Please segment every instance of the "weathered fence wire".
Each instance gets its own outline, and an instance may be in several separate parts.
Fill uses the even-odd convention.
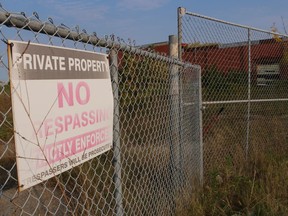
[[[193,132],[199,123],[201,117],[200,110],[201,95],[199,90],[200,86],[200,67],[180,62],[177,58],[172,58],[142,49],[124,43],[113,35],[99,38],[96,33],[89,34],[84,30],[80,32],[79,27],[72,29],[62,24],[57,26],[51,18],[45,21],[41,20],[36,12],[30,17],[22,13],[12,13],[0,7],[0,48],[1,64],[0,73],[1,77],[0,92],[0,206],[4,215],[134,215],[165,215],[174,214],[178,203],[186,196],[191,195],[192,185],[201,179],[201,134],[198,129]],[[15,40],[105,53],[109,54],[111,78],[114,98],[114,114],[113,149],[95,158],[40,184],[19,193],[18,188],[16,169],[16,154],[14,144],[14,134],[11,104],[11,93],[8,76],[7,43],[10,39]],[[180,95],[184,97],[187,108],[182,108]],[[185,84],[178,88],[180,82]],[[39,88],[39,93],[45,94]]]
[[[203,123],[204,169],[206,174],[230,164],[240,167],[248,159],[253,159],[257,155],[267,153],[275,157],[287,155],[288,149],[287,113],[288,107],[288,85],[287,40],[288,36],[274,31],[266,31],[221,20],[189,12],[184,8],[178,8],[179,52],[183,60],[201,66],[202,76]]]

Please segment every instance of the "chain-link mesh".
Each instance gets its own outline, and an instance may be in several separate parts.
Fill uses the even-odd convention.
[[[200,109],[201,92],[199,82],[200,68],[189,64],[184,64],[177,60],[136,48],[112,36],[101,39],[94,33],[90,35],[84,30],[80,32],[79,27],[71,29],[64,25],[55,25],[53,20],[41,21],[36,12],[30,18],[23,13],[19,14],[8,12],[0,7],[0,56],[1,62],[0,109],[0,197],[1,215],[154,215],[170,215],[176,212],[178,203],[185,197],[191,195],[193,180],[201,180],[202,167],[201,132],[198,126],[201,122]],[[17,187],[16,156],[14,140],[14,133],[12,117],[11,96],[8,72],[6,45],[8,39],[86,50],[94,52],[104,52],[109,55],[114,99],[114,118],[113,149],[85,163],[22,192],[18,192]],[[182,101],[180,95],[184,98],[185,107],[181,106]]]
[[[202,73],[203,114],[204,171],[208,172],[231,163],[236,165],[244,162],[249,156],[265,152],[278,156],[288,153],[287,127],[288,119],[288,89],[287,36],[243,26],[188,12],[181,8],[179,12],[179,34],[182,59],[193,64],[200,64]]]

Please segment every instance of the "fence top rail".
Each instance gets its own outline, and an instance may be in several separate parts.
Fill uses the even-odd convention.
[[[103,39],[99,38],[96,33],[89,34],[85,31],[81,32],[78,30],[71,29],[64,25],[60,25],[56,26],[51,20],[45,21],[41,21],[36,13],[33,13],[34,17],[27,17],[22,13],[11,13],[0,7],[0,25],[4,25],[8,27],[14,27],[45,34],[51,36],[63,38],[71,40],[90,44],[94,46],[104,47],[110,49],[115,49],[119,51],[128,51],[131,53],[151,58],[157,60],[165,62],[170,64],[174,64],[185,67],[198,67],[186,62],[179,61],[178,59],[165,56],[158,53],[151,52],[146,50],[140,49],[134,46],[118,42],[114,37],[114,35],[108,36]]]
[[[288,38],[288,35],[276,32],[269,31],[257,28],[256,28],[249,26],[239,24],[231,22],[226,21],[219,19],[207,16],[198,14],[196,13],[185,11],[185,14],[200,18],[206,19],[207,20],[214,21],[220,23],[227,24],[233,26],[247,29],[261,32],[275,35],[283,37]]]

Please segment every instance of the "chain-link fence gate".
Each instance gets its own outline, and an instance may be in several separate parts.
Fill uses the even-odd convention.
[[[96,33],[89,34],[84,30],[80,32],[79,27],[72,29],[62,24],[57,26],[51,18],[46,21],[41,21],[37,13],[29,17],[23,13],[12,13],[0,7],[0,55],[1,59],[0,110],[0,197],[1,215],[132,215],[167,215],[174,214],[184,197],[191,195],[192,181],[202,178],[202,161],[201,132],[200,128],[201,118],[200,106],[201,102],[200,79],[200,68],[189,64],[185,64],[175,58],[170,58],[138,48],[113,36],[108,36],[103,39],[98,38]],[[7,44],[8,39],[91,51],[109,54],[114,100],[114,118],[113,149],[83,164],[22,192],[18,192],[13,128],[11,102],[11,91],[8,77]],[[171,56],[175,55],[175,38],[174,43],[171,47]],[[39,93],[46,94],[39,89]]]
[[[202,73],[203,117],[204,173],[230,164],[239,165],[252,156],[265,152],[274,157],[279,157],[288,153],[288,57],[288,35],[277,34],[275,27],[273,33],[212,18],[189,12],[184,8],[178,8],[179,56],[184,60],[191,63],[200,65]]]

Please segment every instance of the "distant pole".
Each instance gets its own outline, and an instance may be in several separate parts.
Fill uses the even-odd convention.
[[[182,18],[186,13],[186,9],[182,7],[180,7],[179,6],[177,15],[178,25],[178,58],[181,62],[182,60],[182,44],[183,40],[182,25]]]
[[[170,116],[171,114],[171,131],[174,142],[172,144],[172,150],[174,154],[174,163],[175,169],[179,171],[180,167],[179,148],[180,144],[179,127],[180,122],[179,115],[180,111],[179,106],[180,101],[179,94],[179,79],[178,66],[176,65],[171,65],[170,72],[170,78],[171,86],[170,84],[171,111]],[[178,44],[177,37],[174,35],[170,35],[169,38],[169,56],[176,59],[178,58]],[[180,176],[176,175],[178,179],[178,177]]]
[[[179,184],[179,143],[180,145],[179,128],[179,81],[178,66],[171,64],[169,73],[170,87],[169,93],[170,97],[170,129],[171,129],[169,134],[170,138],[170,176],[172,184],[171,186],[172,190],[171,192],[173,198],[172,208],[172,212],[175,212],[176,206],[176,192]],[[177,59],[178,57],[178,43],[176,35],[169,35],[169,57]]]
[[[171,57],[177,59],[178,59],[178,41],[177,36],[173,35],[170,35],[169,38],[169,57]]]

